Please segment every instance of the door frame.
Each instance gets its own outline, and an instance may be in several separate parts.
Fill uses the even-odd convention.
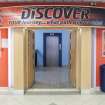
[[[79,90],[80,88],[81,90],[81,85],[85,85],[83,84],[86,83],[87,81],[87,79],[85,80],[84,81],[80,81],[82,80],[81,77],[82,76],[83,78],[83,75],[80,75],[84,72],[82,70],[81,72],[81,67],[83,63],[82,61],[81,63],[81,52],[80,47],[81,49],[81,42],[80,44],[81,40],[81,34],[85,34],[80,32],[83,32],[79,30],[81,29],[82,31],[83,26],[82,28],[80,27],[81,28],[75,27],[65,27],[55,26],[53,27],[26,27],[20,28],[21,32],[21,37],[18,38],[23,39],[24,39],[25,33],[25,31],[23,30],[30,29],[28,30],[32,30],[36,31],[35,30],[43,29],[52,30],[50,29],[55,30],[62,30],[66,29],[64,30],[76,31],[77,34],[76,35],[77,39],[76,44],[76,58],[75,56],[76,60],[76,75],[75,73],[76,77],[76,86],[75,88]],[[15,83],[14,85],[14,89],[19,90],[24,90],[24,87],[25,85],[23,81],[25,81],[25,77],[24,70],[26,69],[22,69],[21,74],[22,78],[18,79],[14,78],[14,82]],[[16,77],[20,77],[20,74],[19,69],[15,68],[14,69],[14,77],[15,77],[16,74]],[[23,48],[18,50],[21,52],[21,51],[23,52],[23,50],[24,46],[22,46]],[[15,55],[17,54],[17,59],[20,55],[15,51],[16,54]],[[16,35],[18,36],[20,35],[17,30]],[[19,46],[16,44],[15,46],[14,44],[14,48],[17,50],[15,47]],[[15,64],[17,60],[16,59],[15,57],[14,60]],[[23,53],[21,55],[23,58],[24,54],[25,53]],[[24,43],[24,40],[22,40],[22,43]],[[20,57],[19,60],[20,61],[21,61]],[[16,38],[13,39],[17,40]],[[24,64],[25,59],[23,62]],[[22,81],[22,83],[19,82]],[[19,44],[20,42],[17,43]],[[18,75],[17,73],[18,71]],[[82,82],[84,83],[80,83]],[[15,34],[14,35],[15,37]],[[83,50],[84,52],[84,49]],[[90,82],[90,79],[89,80]],[[84,82],[85,81],[86,81],[86,82]]]
[[[82,66],[81,61],[81,49],[80,51],[81,45],[81,32],[83,32],[79,30],[82,30],[83,27],[74,27],[72,26],[68,27],[64,26],[66,27],[62,26],[64,27],[60,26],[55,26],[41,27],[35,27],[31,26],[33,27],[24,27],[25,29],[34,30],[34,31],[39,30],[45,30],[43,29],[48,30],[66,30],[70,32],[74,32],[75,30],[77,40],[76,41],[76,57],[75,55],[76,63],[75,62],[76,66],[75,71],[76,69],[75,75],[76,79],[75,77],[76,81],[76,85],[75,88],[79,90],[81,90],[81,64]],[[69,73],[68,74],[70,78],[70,71],[69,69]],[[70,69],[70,65],[69,68]]]
[[[43,35],[43,66],[46,66],[46,40],[48,36],[54,36],[58,37],[59,43],[60,45],[61,43],[61,49],[59,51],[59,57],[58,55],[59,63],[59,67],[63,66],[62,65],[62,33],[58,33],[48,32],[44,32]]]

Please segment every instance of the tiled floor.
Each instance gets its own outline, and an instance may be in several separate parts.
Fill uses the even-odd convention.
[[[105,105],[105,95],[33,95],[17,96],[1,95],[0,96],[0,105]]]
[[[38,67],[37,70],[37,72],[35,72],[35,80],[36,82],[34,86],[32,87],[35,88],[72,88],[72,86],[71,86],[69,78],[71,78],[69,76],[70,72],[68,68],[66,67],[49,67],[51,68],[47,67]]]
[[[8,95],[0,95],[0,105],[105,105],[105,94],[101,94],[87,95],[73,95],[73,94],[71,95],[67,94],[69,95],[65,94],[67,95],[61,94],[48,94],[50,95],[45,94],[29,95],[25,94],[24,96],[20,95],[14,95],[16,96]]]

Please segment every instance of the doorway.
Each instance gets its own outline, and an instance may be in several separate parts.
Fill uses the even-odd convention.
[[[45,68],[46,66],[50,67],[55,66],[57,67],[62,65],[62,33],[43,33],[44,37],[43,36],[44,42],[43,40],[44,44],[43,42],[44,57],[43,55],[44,59],[43,57],[44,62],[43,60]]]
[[[72,88],[71,84],[70,83],[70,64],[68,63],[72,62],[70,60],[70,41],[70,31],[62,29],[62,30],[60,29],[56,30],[52,29],[48,30],[40,29],[42,30],[35,30],[35,49],[37,52],[37,58],[36,62],[37,62],[35,73],[35,83],[33,87],[34,88],[53,88]]]
[[[91,28],[83,27],[84,28],[69,28],[69,30],[73,30],[71,32],[71,52],[68,51],[70,56],[70,52],[71,53],[71,57],[72,58],[67,58],[70,60],[71,59],[71,61],[68,65],[68,67],[71,63],[71,69],[69,69],[70,72],[68,73],[70,82],[69,83],[73,82],[72,83],[73,88],[81,89],[81,87],[85,88],[86,87],[90,87],[91,80],[90,76],[91,72],[91,47],[90,49],[91,43]],[[42,28],[37,27],[37,28],[28,27],[26,28],[14,28],[14,78],[14,88],[17,89],[28,89],[32,87],[33,85],[33,78],[31,78],[32,77],[34,77],[34,73],[31,73],[29,74],[29,72],[33,72],[33,71],[37,72],[36,67],[33,70],[31,69],[27,71],[26,69],[26,65],[29,65],[25,62],[27,62],[27,58],[26,60],[27,55],[26,46],[27,48],[29,41],[25,39],[27,34],[28,30],[36,31],[40,29],[43,34],[42,29]],[[66,28],[68,31],[68,27],[58,27],[60,28],[52,27],[44,27],[47,31],[52,29],[55,30],[55,28],[57,32],[60,31],[61,33],[61,30]],[[38,64],[37,67],[42,66],[43,68],[43,59],[41,59],[41,65]],[[27,84],[28,78],[31,82],[31,87]],[[41,39],[39,39],[39,44],[36,45],[41,45]],[[43,40],[42,34],[37,36],[41,36],[42,40]],[[35,43],[36,41],[36,36],[35,38]],[[62,64],[63,62],[65,60],[62,60]],[[82,46],[81,43],[81,39],[82,41]],[[44,57],[41,54],[42,58]],[[55,75],[52,77],[55,78]],[[35,85],[36,83],[36,79],[35,80]],[[64,48],[63,46],[62,44],[62,48]],[[65,55],[64,58],[66,58]],[[33,75],[31,76],[30,74],[31,74]],[[88,56],[85,55],[87,54]],[[84,71],[85,68],[85,73]],[[36,74],[35,75],[35,76],[36,78]],[[85,79],[83,78],[86,77]],[[31,81],[30,78],[32,79]],[[35,32],[34,34],[36,34]],[[85,32],[85,36],[84,34]],[[33,56],[32,58],[34,58]],[[35,87],[34,89],[36,89]],[[82,32],[81,30],[82,29]],[[90,40],[87,40],[88,39]],[[35,47],[36,49],[36,46]],[[63,57],[63,54],[62,55]],[[87,83],[89,84],[86,84]],[[39,87],[38,88],[39,90]]]
[[[57,29],[56,28],[44,29],[27,28],[27,29],[16,28],[15,30],[14,28],[15,42],[15,56],[19,54],[24,55],[22,56],[17,57],[19,58],[15,58],[15,75],[17,75],[19,69],[16,68],[19,67],[21,68],[21,71],[24,70],[24,76],[25,80],[24,79],[25,85],[25,89],[30,89],[28,88],[37,89],[60,89],[75,88],[76,86],[77,77],[76,76],[76,63],[77,65],[76,58],[76,38],[77,36],[76,31],[70,31],[70,28],[69,30],[61,28]],[[62,61],[62,65],[59,67],[54,66],[52,67],[44,67],[43,64],[44,64],[43,59],[43,36],[46,37],[42,34],[44,33],[63,33],[61,34],[62,38],[62,57],[61,55]],[[22,65],[23,65],[22,67],[17,65],[18,59],[20,60],[20,58],[18,57],[21,57]],[[33,52],[37,50],[37,61],[34,60],[35,52]],[[20,50],[20,38],[22,42],[22,51]],[[36,67],[34,69],[35,62],[38,62],[37,63]],[[15,87],[17,84],[17,80],[22,78],[14,79],[16,80],[16,84]],[[35,39],[33,42],[33,34]],[[20,51],[20,53],[16,52],[19,51]],[[32,44],[34,41],[34,45]],[[21,74],[21,78],[22,76],[23,74]],[[21,61],[20,64],[18,65],[21,65]],[[16,45],[18,45],[19,43],[19,46]],[[33,49],[34,47],[34,51]],[[30,57],[29,55],[30,53]],[[30,58],[30,62],[29,60]],[[21,36],[22,35],[24,36]]]

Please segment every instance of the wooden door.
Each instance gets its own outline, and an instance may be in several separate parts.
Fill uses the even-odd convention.
[[[71,40],[70,38],[71,44],[71,46],[70,51],[71,49],[70,54],[71,57],[70,62],[70,66],[71,64],[70,71],[70,80],[71,84],[75,89],[76,85],[76,31],[74,30],[72,30],[71,35]]]
[[[35,47],[34,42],[34,32],[31,30],[25,30],[26,32],[25,33],[25,37],[26,41],[25,39],[25,44],[26,48],[25,46],[26,50],[25,48],[26,54],[26,72],[25,76],[26,78],[27,88],[31,88],[34,83],[35,77],[35,50],[33,49],[35,49],[34,45]]]

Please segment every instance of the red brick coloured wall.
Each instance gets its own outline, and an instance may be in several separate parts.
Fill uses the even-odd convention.
[[[7,87],[8,85],[8,48],[4,48],[2,47],[1,51],[0,64],[0,87]],[[8,39],[8,30],[6,29],[0,29],[1,33],[1,38],[4,39]],[[3,43],[3,42],[2,41],[2,43]]]

